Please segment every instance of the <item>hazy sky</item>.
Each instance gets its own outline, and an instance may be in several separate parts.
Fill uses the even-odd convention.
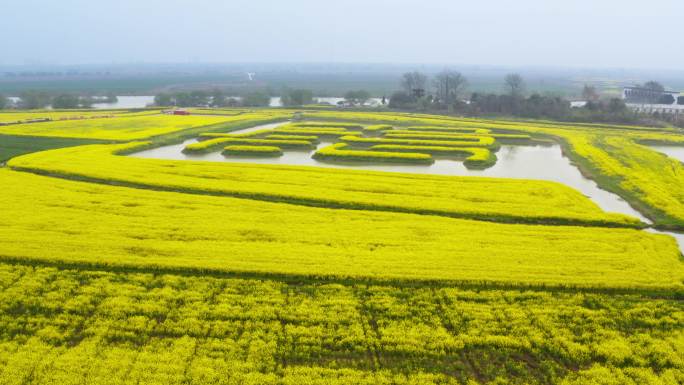
[[[0,45],[0,64],[46,63],[55,64],[170,62],[375,62],[606,67],[651,68],[684,68],[684,51],[681,40],[684,35],[684,0],[326,0],[115,0],[1,0]]]

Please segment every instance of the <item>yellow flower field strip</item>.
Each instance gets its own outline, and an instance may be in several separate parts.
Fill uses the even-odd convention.
[[[440,138],[455,138],[479,136],[490,136],[496,139],[527,140],[533,138],[528,134],[510,134],[490,132],[484,133],[459,133],[456,131],[452,133],[451,132],[437,131],[422,131],[400,130],[385,131],[385,136],[389,137],[408,136],[414,136],[418,137],[422,135],[429,138],[435,137]]]
[[[35,121],[39,121],[47,119],[56,121],[65,120],[73,120],[116,117],[124,117],[141,116],[158,114],[162,111],[159,109],[148,109],[140,111],[134,111],[123,109],[113,110],[101,109],[95,110],[51,110],[29,111],[16,112],[12,111],[0,111],[0,124],[17,123]]]
[[[401,139],[368,138],[352,136],[342,136],[340,141],[357,145],[393,144],[414,145],[439,146],[450,147],[489,147],[494,148],[498,146],[494,138],[481,136],[477,137],[473,137],[474,141],[470,138],[459,141],[439,140]]]
[[[0,181],[4,189],[0,202],[3,209],[3,221],[0,227],[0,260],[55,263],[95,267],[129,267],[147,270],[170,269],[199,272],[219,272],[400,281],[421,280],[557,287],[621,288],[663,290],[681,290],[684,274],[678,248],[673,238],[632,229],[506,224],[409,214],[317,208],[232,198],[145,190],[71,181],[0,169]]]
[[[175,385],[196,384],[391,384],[442,385],[459,383],[454,374],[473,385],[483,378],[505,378],[514,383],[550,383],[579,384],[598,383],[607,376],[623,385],[670,383],[683,373],[681,330],[684,310],[677,299],[648,298],[638,295],[440,287],[405,287],[366,283],[357,285],[309,281],[300,282],[181,274],[166,274],[66,269],[0,263],[0,302],[5,312],[0,321],[6,333],[0,335],[0,383],[30,383],[74,384],[87,377],[88,384],[134,383]],[[518,359],[522,351],[525,359],[542,365],[501,365],[505,361]],[[368,351],[380,357],[376,366],[368,366]],[[402,368],[397,371],[395,357],[401,357]],[[371,323],[377,333],[365,333]],[[288,362],[285,368],[275,362]]]
[[[305,129],[281,128],[273,129],[273,133],[277,134],[296,135],[302,135],[304,136],[313,135],[321,137],[331,137],[336,138],[344,136],[355,136],[359,134],[358,132],[347,131],[331,130]]]
[[[236,145],[256,145],[275,146],[283,148],[298,149],[313,149],[314,147],[313,142],[306,140],[298,140],[260,139],[233,137],[218,137],[220,138],[211,139],[189,144],[183,149],[183,152],[188,153],[201,153],[210,152],[229,144]]]
[[[393,152],[374,151],[354,150],[350,149],[348,144],[344,143],[337,143],[320,149],[313,155],[313,159],[322,160],[347,161],[380,162],[401,163],[407,163],[430,164],[434,162],[431,155],[422,153],[412,152],[405,152],[401,153]]]
[[[401,130],[414,131],[424,131],[432,133],[461,133],[484,134],[489,134],[490,130],[482,128],[459,127],[455,126],[448,127],[438,126],[409,126],[407,127],[401,127]]]
[[[223,151],[223,155],[256,156],[281,156],[283,152],[280,147],[272,146],[265,146],[243,145],[233,145],[231,146],[226,146]]]
[[[453,134],[441,135],[423,134],[419,132],[412,132],[408,131],[396,133],[389,131],[391,132],[385,132],[381,139],[387,138],[388,139],[397,139],[420,140],[429,140],[452,141],[461,141],[480,142],[480,138],[483,136],[479,136],[468,134]]]
[[[354,124],[337,122],[316,122],[309,121],[305,122],[298,122],[292,123],[292,127],[309,128],[317,129],[330,128],[348,130],[362,130],[363,126],[358,124]]]
[[[290,140],[303,140],[308,141],[314,143],[318,143],[320,139],[318,136],[307,135],[277,134],[271,134],[264,136],[265,139],[269,139]]]
[[[546,223],[570,223],[613,226],[639,226],[638,219],[623,215],[603,212],[596,204],[575,190],[559,183],[530,180],[442,176],[421,174],[408,174],[279,165],[260,165],[148,159],[113,155],[116,153],[130,153],[148,145],[144,142],[121,145],[95,145],[47,151],[14,158],[7,163],[13,168],[109,183],[143,186],[151,188],[234,196],[256,199],[284,201],[309,205],[421,213],[509,222]]]
[[[374,151],[407,152],[427,153],[433,155],[450,155],[459,158],[465,158],[464,165],[469,168],[484,168],[489,167],[495,164],[497,159],[493,152],[486,148],[471,148],[465,147],[461,148],[455,147],[423,146],[389,145],[375,145],[370,147],[370,150]]]
[[[269,121],[277,120],[279,116],[271,114],[244,114],[236,116],[195,116],[157,115],[130,117],[122,117],[102,119],[93,119],[69,121],[54,121],[37,124],[24,124],[0,126],[0,134],[38,136],[66,137],[125,141],[159,136],[176,132],[204,127],[227,128],[234,124]],[[284,114],[281,119],[285,118]]]
[[[373,125],[365,126],[362,131],[371,132],[379,132],[393,129],[393,125],[387,125],[382,124],[378,125]]]

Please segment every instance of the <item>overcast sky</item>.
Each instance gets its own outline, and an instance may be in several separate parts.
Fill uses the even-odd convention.
[[[193,62],[357,62],[570,66],[577,67],[678,68],[684,67],[684,0],[313,0],[25,0],[17,1],[3,0],[0,9],[0,64],[51,64]]]

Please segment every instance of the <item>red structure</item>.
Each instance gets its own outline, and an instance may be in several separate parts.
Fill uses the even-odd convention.
[[[190,115],[190,112],[185,110],[174,110],[173,113],[173,115]]]

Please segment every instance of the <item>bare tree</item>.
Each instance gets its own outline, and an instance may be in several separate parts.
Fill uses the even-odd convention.
[[[401,86],[405,91],[406,93],[415,97],[420,97],[424,95],[426,87],[427,81],[427,76],[417,71],[403,73],[401,81]]]
[[[445,104],[449,105],[458,100],[466,88],[467,86],[467,80],[460,72],[448,70],[445,70],[437,75],[433,80],[437,98]]]
[[[519,74],[515,73],[512,73],[505,76],[505,83],[510,95],[515,97],[522,96],[525,88],[524,81],[523,77]]]

